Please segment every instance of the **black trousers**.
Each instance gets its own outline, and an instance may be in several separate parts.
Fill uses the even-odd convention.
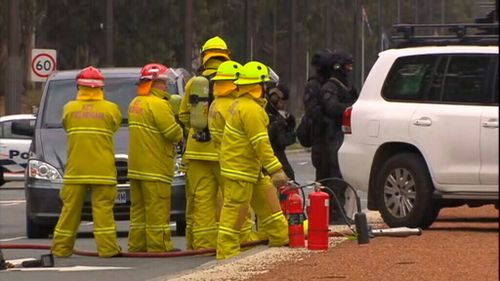
[[[343,132],[336,132],[334,134],[316,139],[311,148],[311,156],[313,164],[316,170],[316,180],[319,181],[330,189],[326,191],[330,196],[330,222],[339,221],[341,218],[340,208],[343,208],[345,201],[345,195],[346,185],[336,180],[322,180],[329,178],[342,178],[338,160],[338,152],[343,141]],[[337,198],[338,202],[335,200],[333,196]]]

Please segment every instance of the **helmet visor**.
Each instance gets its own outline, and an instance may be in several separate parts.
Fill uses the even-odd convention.
[[[277,84],[279,81],[279,77],[274,71],[272,68],[268,67],[269,71],[270,82],[275,83]]]

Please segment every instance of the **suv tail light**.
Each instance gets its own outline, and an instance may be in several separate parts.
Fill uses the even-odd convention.
[[[352,134],[351,123],[352,107],[348,107],[344,112],[343,115],[342,126],[342,130],[344,133],[345,134]]]

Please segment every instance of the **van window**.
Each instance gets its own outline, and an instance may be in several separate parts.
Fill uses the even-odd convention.
[[[491,103],[492,97],[491,92],[487,90],[488,86],[487,84],[488,70],[490,59],[490,55],[460,55],[456,56],[450,56],[448,66],[444,76],[443,91],[443,96],[442,101],[446,103],[448,102],[457,103],[481,103]]]
[[[423,101],[425,96],[425,92],[430,82],[433,70],[437,60],[437,56],[433,55],[428,55],[424,56],[410,56],[397,59],[389,73],[383,88],[382,94],[385,99],[393,101]]]
[[[73,80],[54,80],[50,82],[45,102],[42,122],[42,127],[53,128],[62,128],[62,116],[64,105],[71,100],[75,100],[77,92],[76,82]],[[120,108],[122,116],[122,126],[127,124],[128,112],[127,114],[129,102],[136,96],[136,78],[106,78],[105,95],[105,99],[112,102],[116,103]]]

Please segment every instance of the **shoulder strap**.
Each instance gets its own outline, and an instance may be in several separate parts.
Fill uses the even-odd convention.
[[[334,77],[330,77],[330,81],[331,79],[336,84],[342,88],[346,91],[350,91],[350,90],[346,85],[336,78]]]
[[[214,81],[212,79],[216,74],[215,72],[207,76],[203,76],[209,81],[209,90],[208,101],[209,105],[213,102],[214,98],[213,91],[214,85]]]

